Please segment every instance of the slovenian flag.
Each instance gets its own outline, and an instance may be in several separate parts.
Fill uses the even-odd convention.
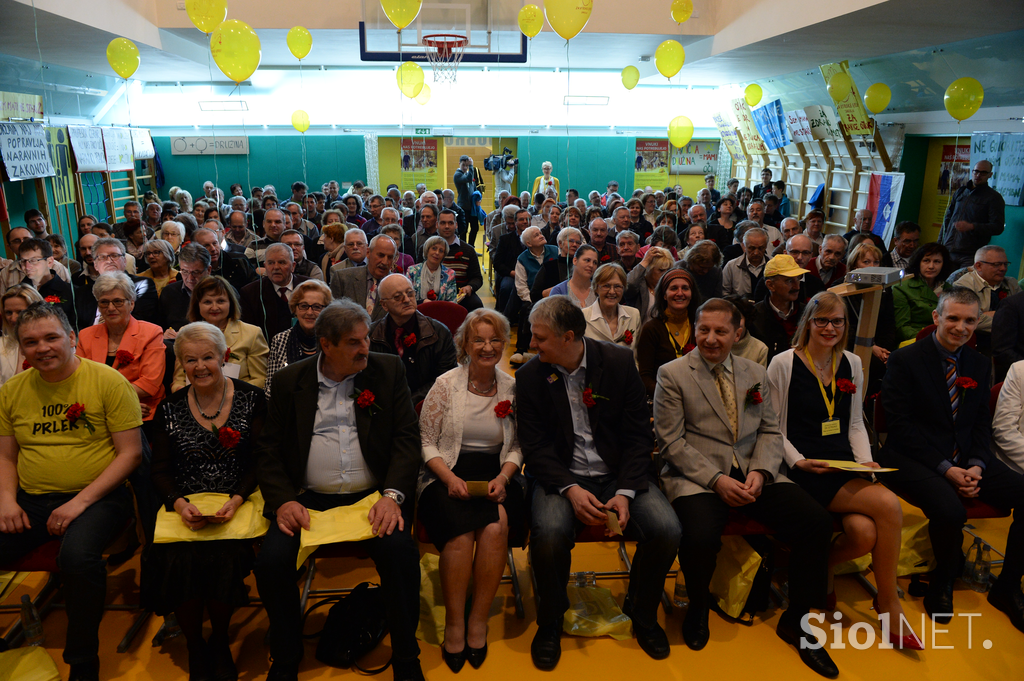
[[[904,173],[886,173],[872,172],[866,208],[872,211],[874,222],[871,231],[882,238],[884,242],[888,244],[894,228],[904,181]]]

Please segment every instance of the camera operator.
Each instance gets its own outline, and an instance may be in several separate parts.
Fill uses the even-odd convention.
[[[492,164],[499,161],[500,165],[495,164],[490,168],[494,173],[495,196],[503,190],[512,193],[512,185],[519,160],[511,155],[511,150],[506,147],[504,156],[496,158],[492,157]],[[495,208],[499,207],[496,201]]]

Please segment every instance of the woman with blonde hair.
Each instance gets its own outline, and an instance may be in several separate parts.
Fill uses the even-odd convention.
[[[34,303],[44,302],[42,298],[36,289],[28,284],[17,284],[7,289],[0,298],[0,308],[3,314],[2,327],[3,336],[0,342],[0,385],[24,370],[25,357],[21,352],[20,345],[14,330],[19,314]]]
[[[897,591],[896,572],[901,543],[902,511],[897,495],[858,472],[843,471],[828,464],[829,459],[859,464],[868,469],[880,468],[872,459],[870,442],[862,419],[864,388],[861,360],[854,354],[844,350],[849,331],[845,302],[832,292],[820,292],[808,302],[795,331],[792,348],[772,358],[768,371],[771,393],[783,436],[784,456],[789,468],[788,477],[807,491],[823,508],[842,515],[843,531],[833,542],[829,557],[829,610],[834,609],[833,567],[871,552],[878,593],[874,610],[883,618],[883,632],[895,647],[922,650],[922,644],[906,622]]]

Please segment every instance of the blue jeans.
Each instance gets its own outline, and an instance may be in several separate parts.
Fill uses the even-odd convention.
[[[87,663],[97,658],[99,645],[98,631],[104,608],[106,591],[106,563],[102,553],[122,532],[133,513],[131,496],[126,487],[122,486],[90,506],[69,525],[63,537],[57,559],[66,607],[68,623],[63,659],[67,664]],[[16,560],[38,547],[58,538],[48,534],[46,522],[53,511],[75,497],[77,493],[55,493],[32,495],[18,489],[16,501],[28,516],[32,528],[20,534],[0,534],[0,555],[6,560]]]
[[[624,531],[625,539],[637,542],[626,599],[631,608],[631,619],[641,627],[648,628],[657,624],[657,609],[667,573],[671,568],[681,537],[680,524],[672,508],[656,485],[650,485],[646,491],[638,492],[629,505],[629,519]],[[542,484],[536,484],[531,501],[532,523],[530,540],[532,568],[537,580],[539,603],[537,624],[560,627],[569,604],[566,589],[571,563],[571,551],[583,523],[575,516],[571,502],[562,495],[546,492]],[[577,483],[604,503],[615,495],[618,481],[614,475],[598,478],[576,477]]]

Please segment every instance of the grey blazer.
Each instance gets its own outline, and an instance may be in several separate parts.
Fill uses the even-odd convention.
[[[738,416],[738,440],[734,443],[728,416],[713,377],[696,349],[687,355],[660,366],[654,398],[654,424],[662,462],[660,479],[667,498],[671,501],[678,497],[701,493],[713,493],[709,486],[719,473],[729,475],[735,455],[743,472],[763,470],[771,474],[776,482],[790,482],[780,471],[783,460],[783,438],[779,428],[778,417],[773,407],[765,368],[755,362],[732,355]],[[760,404],[746,404],[748,391],[756,387],[762,398]]]
[[[367,266],[344,268],[341,262],[330,269],[330,288],[335,299],[347,298],[365,308],[367,295]],[[385,316],[384,305],[376,304],[371,315],[371,321],[377,321]]]

